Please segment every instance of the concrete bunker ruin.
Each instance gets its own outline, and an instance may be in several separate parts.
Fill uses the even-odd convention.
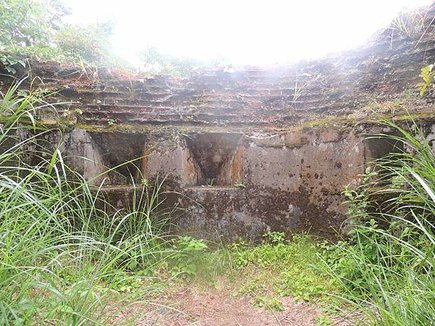
[[[50,63],[33,63],[29,74],[40,77],[36,82],[45,89],[55,91],[50,100],[70,104],[56,105],[57,115],[48,112],[40,117],[45,124],[60,127],[64,130],[63,150],[70,165],[94,185],[103,184],[103,190],[122,198],[120,205],[128,205],[127,194],[144,180],[150,183],[157,178],[165,177],[165,190],[181,196],[172,196],[167,204],[176,204],[184,210],[174,221],[182,230],[202,237],[234,239],[238,237],[254,238],[268,231],[310,231],[327,237],[339,233],[346,215],[342,192],[346,185],[357,186],[368,163],[396,149],[396,145],[380,139],[366,139],[366,135],[389,132],[372,121],[391,117],[406,126],[411,116],[425,131],[427,139],[435,140],[435,107],[433,95],[421,99],[415,87],[421,67],[435,62],[435,30],[433,19],[419,41],[385,31],[363,48],[316,60],[291,65],[265,68],[251,67],[234,68],[226,67],[195,72],[188,79],[164,76],[124,78],[113,71],[86,74],[74,67]],[[12,80],[1,76],[1,88],[6,88]],[[428,17],[435,16],[435,5],[428,9]]]

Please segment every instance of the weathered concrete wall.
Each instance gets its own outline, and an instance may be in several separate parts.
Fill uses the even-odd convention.
[[[234,132],[230,130],[212,131],[193,128],[187,132],[172,128],[155,130],[148,133],[92,132],[75,129],[66,135],[67,152],[75,158],[85,156],[91,160],[74,161],[74,166],[95,183],[94,176],[109,168],[143,155],[136,163],[105,175],[105,189],[118,207],[128,204],[126,200],[132,187],[129,175],[133,175],[134,183],[139,184],[143,178],[151,181],[159,177],[166,176],[166,189],[176,193],[171,202],[184,209],[176,218],[177,225],[185,232],[204,237],[234,239],[240,236],[254,238],[268,231],[310,231],[323,236],[334,237],[345,227],[346,211],[342,194],[344,186],[357,186],[368,162],[391,151],[390,145],[379,141],[365,139],[366,134],[391,132],[390,130],[371,124],[362,124],[351,127],[326,126],[262,132]],[[435,117],[419,120],[430,140],[434,139]],[[194,139],[200,142],[199,147],[209,145],[207,138],[211,138],[214,147],[199,157],[191,143]],[[207,182],[201,176],[203,167],[209,167],[213,165],[215,169],[214,174],[209,174]],[[222,147],[234,146],[225,152]],[[221,136],[224,141],[217,141]]]
[[[76,167],[82,166],[84,175],[91,178],[106,169],[143,155],[142,159],[133,166],[117,173],[110,172],[105,184],[115,200],[118,207],[125,205],[125,195],[129,190],[129,174],[133,175],[136,183],[140,183],[142,178],[152,180],[159,176],[166,176],[169,189],[177,192],[177,204],[185,210],[177,218],[177,224],[185,232],[191,232],[197,236],[232,239],[242,236],[254,238],[270,230],[280,230],[284,231],[307,230],[329,237],[339,233],[346,218],[342,192],[346,185],[357,185],[368,161],[392,150],[380,141],[365,141],[365,135],[390,131],[371,124],[351,125],[353,126],[334,125],[314,127],[297,127],[286,130],[256,132],[248,131],[192,129],[186,131],[171,127],[150,132],[96,132],[73,129],[66,148],[74,148],[71,142],[82,144],[78,155],[88,157],[91,161],[75,162]],[[201,163],[189,144],[198,134],[215,139],[220,136],[237,138],[230,156],[219,155],[222,142],[217,141],[202,158],[211,162]],[[419,120],[426,128],[429,140],[434,139],[435,116]],[[218,168],[205,184],[201,175],[201,166],[209,166],[214,163]],[[223,175],[223,183],[219,183],[219,178]]]
[[[193,73],[189,78],[175,78],[167,76],[125,78],[114,71],[85,70],[54,63],[33,64],[30,73],[40,78],[31,86],[58,92],[48,100],[55,102],[66,102],[40,115],[42,122],[65,128],[64,150],[67,161],[96,186],[104,180],[105,190],[121,200],[113,205],[121,207],[133,184],[166,176],[167,187],[180,195],[170,197],[186,210],[176,218],[183,230],[200,236],[234,238],[240,236],[255,237],[269,230],[309,230],[327,236],[338,232],[346,217],[341,193],[345,186],[358,184],[360,175],[369,160],[390,150],[384,143],[364,141],[365,134],[380,131],[371,121],[388,116],[402,121],[410,115],[426,128],[429,140],[435,140],[435,107],[433,93],[421,99],[415,86],[421,67],[435,62],[435,5],[429,8],[424,33],[412,36],[386,30],[378,35],[366,47],[317,60],[283,67],[255,68],[244,67],[236,69],[228,67]],[[0,89],[8,86],[10,79],[0,79]]]
[[[363,172],[365,159],[364,141],[352,131],[339,133],[335,130],[321,128],[262,134],[243,134],[238,160],[243,169],[240,179],[222,186],[190,186],[183,189],[186,196],[182,201],[182,206],[188,208],[187,213],[182,215],[179,222],[183,227],[203,236],[220,235],[226,238],[232,238],[243,235],[252,237],[271,230],[310,230],[325,235],[339,231],[344,216],[341,192],[348,183],[358,184],[359,174]],[[186,184],[185,170],[190,158],[189,151],[181,139],[179,147],[173,150],[162,147],[149,155],[147,170],[149,175],[155,175],[171,171],[169,176],[182,184]],[[166,161],[179,162],[178,166],[168,171]]]

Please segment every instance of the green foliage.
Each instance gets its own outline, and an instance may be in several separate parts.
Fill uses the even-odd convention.
[[[204,254],[208,247],[204,242],[205,241],[195,239],[189,236],[184,236],[175,240],[174,247],[174,252],[170,259],[171,267],[172,265],[171,271],[174,276],[190,277],[194,277],[198,272],[204,260]]]
[[[257,296],[254,300],[253,302],[254,306],[259,307],[264,307],[267,309],[274,311],[283,311],[284,307],[282,303],[278,298],[271,296]]]
[[[272,244],[278,246],[285,243],[285,233],[283,232],[269,232],[263,235],[263,236],[267,242]]]
[[[117,67],[128,70],[132,69],[128,64],[112,54],[110,50],[110,41],[113,25],[111,21],[100,24],[92,24],[84,26],[63,23],[62,18],[69,14],[61,0],[0,0],[0,63],[12,74],[16,73],[17,67],[26,65],[26,59],[47,60],[52,60],[64,63],[80,65],[85,67],[89,65],[94,66]],[[222,59],[211,60],[206,62],[184,57],[167,55],[151,47],[142,52],[145,71],[152,74],[169,74],[182,77],[189,75],[195,68],[223,63]]]
[[[35,93],[18,95],[18,85],[14,85],[0,99],[0,236],[0,325],[30,325],[36,320],[43,320],[49,324],[60,324],[77,325],[98,323],[107,304],[105,297],[110,294],[110,287],[114,285],[110,280],[126,280],[125,284],[135,284],[127,277],[132,270],[145,273],[154,268],[167,254],[168,250],[163,237],[165,228],[159,207],[162,201],[159,197],[161,183],[138,190],[133,195],[134,206],[129,210],[119,211],[102,197],[99,189],[92,189],[81,176],[68,168],[63,159],[59,144],[51,153],[43,140],[50,134],[35,120],[39,110],[48,104]],[[112,207],[106,211],[99,207]]]
[[[0,63],[6,68],[9,73],[14,74],[19,65],[25,67],[27,59],[46,60],[51,60],[84,66],[90,65],[119,66],[126,66],[119,59],[110,54],[110,45],[109,41],[113,26],[111,22],[100,24],[81,26],[63,23],[62,18],[69,13],[61,0],[0,0]]]
[[[267,267],[272,265],[281,260],[286,260],[289,249],[285,241],[285,237],[284,233],[278,232],[270,232],[264,235],[265,240],[261,246],[250,247],[243,242],[233,244],[232,249],[234,256],[236,266],[245,266],[251,263],[263,267]]]
[[[376,161],[374,167],[377,173],[368,171],[361,186],[353,192],[347,192],[348,202],[351,214],[354,214],[355,221],[350,240],[330,247],[327,262],[331,273],[345,290],[346,296],[360,307],[370,303],[375,306],[367,309],[367,315],[375,325],[430,325],[435,312],[434,282],[435,237],[434,233],[435,201],[435,156],[421,129],[415,125],[406,129],[415,130],[414,134],[390,122],[384,123],[397,133],[394,135],[380,135],[375,137],[384,137],[401,143],[404,149],[397,153],[393,153]]]
[[[326,295],[333,288],[325,276],[319,277],[319,272],[313,269],[301,270],[293,268],[294,269],[289,269],[281,274],[279,283],[278,284],[278,291],[280,295],[285,296],[291,295],[298,300],[309,301]]]
[[[434,87],[435,75],[434,64],[432,64],[422,68],[419,77],[423,78],[423,82],[418,83],[417,86],[420,87],[420,96],[423,96]]]
[[[0,56],[0,63],[4,68],[5,66],[6,71],[12,75],[16,73],[16,68],[18,65],[22,67],[26,67],[26,60],[23,59],[19,56],[13,54],[10,54],[6,55]]]
[[[63,56],[55,46],[53,41],[56,33],[60,29],[62,17],[68,13],[61,1],[55,0],[0,0],[0,62],[10,74],[15,74],[18,66],[25,67],[27,60],[31,57],[41,60],[52,59],[56,59],[61,60]]]
[[[63,54],[76,60],[84,60],[85,62],[96,63],[102,62],[108,60],[109,56],[109,47],[110,43],[109,38],[112,31],[112,23],[106,23],[101,25],[76,26],[71,24],[62,26],[55,38],[57,46]]]
[[[332,325],[334,324],[332,320],[327,316],[322,315],[316,318],[316,325],[321,326],[325,326]]]
[[[236,266],[242,267],[252,264],[261,267],[270,267],[279,269],[288,267],[287,264],[295,265],[296,262],[300,262],[301,265],[315,257],[317,250],[316,244],[309,239],[308,237],[304,236],[295,235],[293,241],[289,242],[285,240],[285,234],[281,232],[269,232],[264,235],[264,240],[262,244],[257,246],[250,246],[243,242],[236,243],[231,246],[231,250],[233,255]],[[302,253],[297,250],[304,248]]]
[[[225,64],[226,60],[222,58],[218,58],[206,61],[180,56],[176,56],[163,53],[154,47],[150,47],[144,50],[143,50],[141,55],[145,72],[153,74],[167,74],[182,77],[188,76],[193,71],[196,69],[214,66],[221,64]]]
[[[239,270],[244,269],[249,269],[252,265],[266,273],[250,279],[240,288],[239,293],[242,294],[252,293],[258,295],[262,298],[271,290],[263,284],[268,284],[277,295],[284,296],[292,295],[297,299],[306,301],[319,300],[328,301],[328,294],[333,293],[336,289],[330,278],[321,270],[321,262],[317,257],[323,253],[322,248],[307,236],[299,235],[295,235],[292,241],[285,241],[285,233],[277,232],[271,232],[264,235],[265,240],[261,245],[255,246],[250,246],[243,243],[232,244],[231,253],[234,261]]]
[[[60,27],[61,19],[66,13],[66,9],[60,1],[54,0],[42,0],[38,1],[32,0],[0,0],[0,50],[16,46],[49,46],[55,32]]]
[[[348,213],[352,218],[352,223],[358,222],[362,220],[367,220],[369,215],[368,210],[371,204],[369,200],[370,187],[371,185],[370,180],[375,177],[377,173],[373,171],[371,167],[367,167],[361,184],[356,191],[347,186],[344,189],[343,193],[347,200],[348,206]]]

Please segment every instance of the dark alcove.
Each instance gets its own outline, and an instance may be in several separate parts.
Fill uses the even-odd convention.
[[[192,186],[232,186],[241,181],[242,175],[242,155],[241,134],[233,133],[199,133],[197,134],[190,134],[186,136],[186,142],[192,158],[196,171],[197,178],[196,183]]]

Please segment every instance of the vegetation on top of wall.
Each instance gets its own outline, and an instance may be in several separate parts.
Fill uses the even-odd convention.
[[[56,31],[60,29],[62,17],[68,12],[60,1],[54,0],[32,1],[34,0],[0,0],[0,44],[3,49],[12,48],[16,46],[35,46],[46,47],[50,45]]]
[[[132,70],[132,67],[110,51],[110,38],[114,24],[109,21],[101,24],[77,25],[64,23],[62,19],[70,13],[61,0],[0,0],[0,62],[10,73],[14,74],[18,66],[25,67],[28,59],[35,59],[39,61],[49,60],[82,66],[100,66],[120,68],[126,70]],[[155,73],[185,76],[195,67],[214,66],[218,63],[223,63],[221,59],[208,62],[163,54],[151,46],[143,51],[143,68],[146,73],[155,74]]]
[[[27,66],[27,59],[35,59],[39,61],[54,61],[82,66],[100,66],[118,68],[129,71],[134,70],[128,63],[113,54],[110,50],[111,46],[110,39],[113,27],[113,22],[109,21],[98,24],[78,25],[64,23],[63,19],[70,14],[69,10],[61,0],[0,0],[0,63],[7,69],[9,73],[14,74],[19,66],[23,67]],[[181,77],[186,75],[196,67],[209,67],[224,63],[224,59],[220,58],[213,60],[203,61],[185,57],[180,57],[164,54],[152,46],[143,50],[142,55],[144,72],[150,74],[168,74]]]
[[[412,39],[418,41],[424,33],[427,27],[428,14],[427,11],[420,9],[416,9],[410,11],[401,13],[395,18],[391,24],[390,28],[393,32],[395,31],[407,38]]]
[[[90,63],[99,63],[109,58],[109,53],[110,43],[109,36],[111,35],[113,26],[111,22],[105,22],[107,23],[96,25],[80,26],[69,24],[63,25],[56,35],[55,38],[56,45],[63,54],[76,60],[83,60]]]
[[[100,24],[81,25],[65,24],[62,19],[70,13],[61,0],[0,0],[0,62],[10,73],[14,74],[19,66],[26,67],[28,58],[40,61],[50,60],[77,65],[118,66],[128,69],[128,65],[110,53],[110,37],[113,25],[110,21]]]
[[[218,58],[207,60],[202,60],[179,56],[175,56],[163,53],[154,47],[148,47],[142,51],[141,55],[143,64],[143,69],[147,72],[153,74],[166,74],[181,77],[188,76],[194,69],[203,69],[220,66],[228,64],[227,60],[223,58]]]
[[[420,87],[420,96],[424,96],[428,93],[432,92],[435,87],[435,75],[434,64],[432,64],[422,68],[419,77],[423,78],[423,82],[418,83],[417,86]]]

